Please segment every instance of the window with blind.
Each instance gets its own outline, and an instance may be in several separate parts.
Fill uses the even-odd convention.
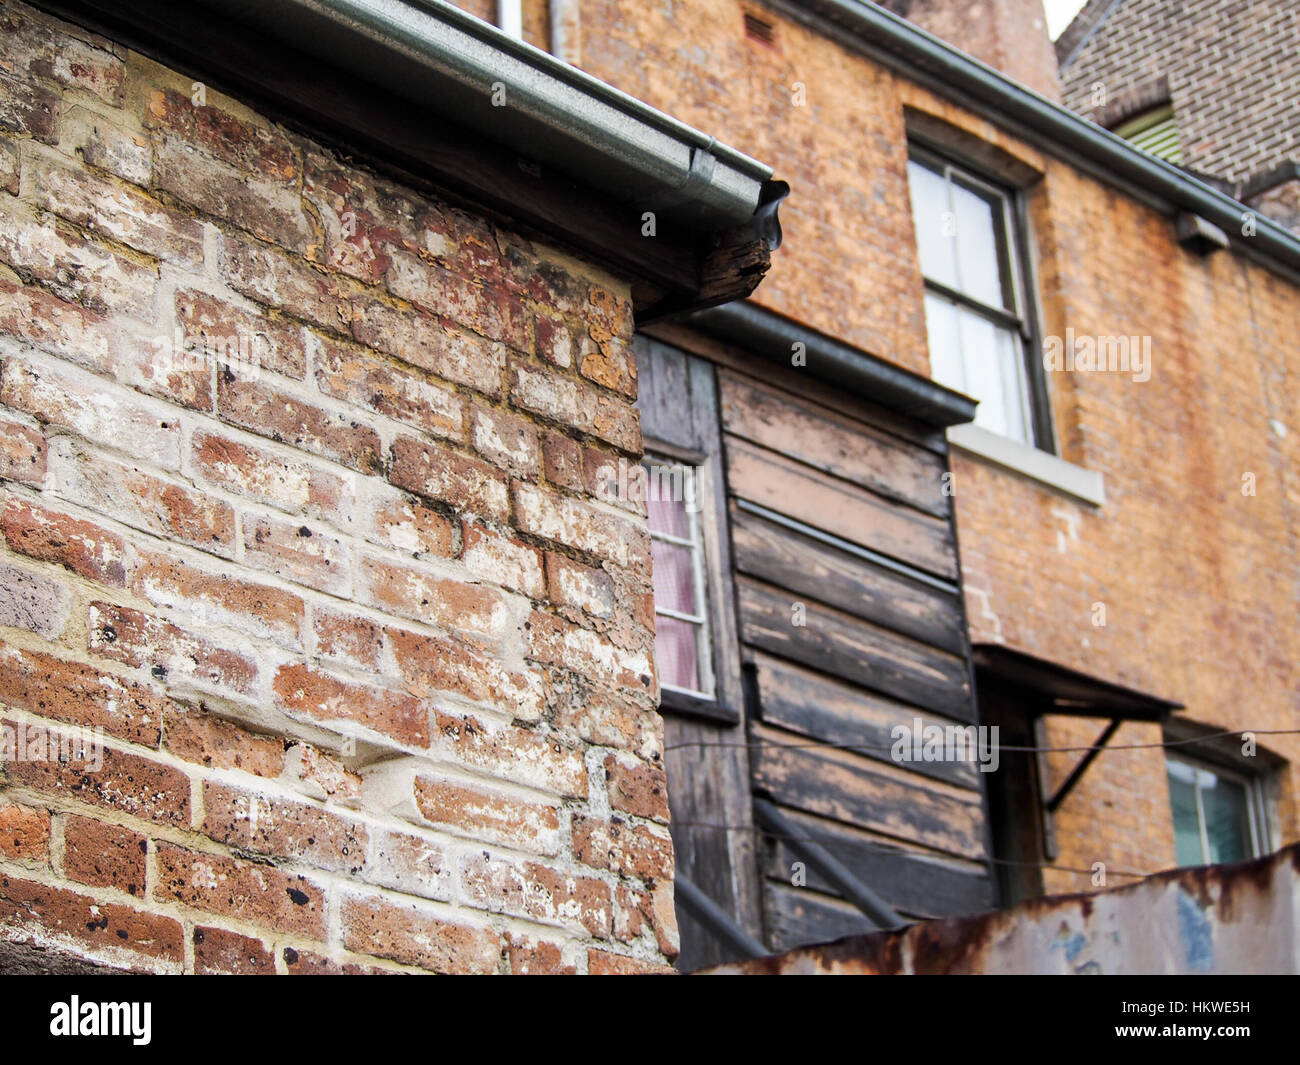
[[[701,519],[698,468],[651,458],[646,461],[648,519],[652,543],[657,658],[661,689],[712,700],[715,690],[706,583],[707,563]]]
[[[1142,150],[1174,164],[1181,164],[1182,159],[1180,138],[1171,104],[1166,104],[1135,117],[1116,127],[1113,132]]]
[[[909,157],[908,172],[919,258],[926,286],[925,303],[932,378],[980,400],[974,424],[996,434],[1049,451],[1051,447],[1040,364],[1031,358],[1035,340],[1014,194],[928,151],[914,146]]]

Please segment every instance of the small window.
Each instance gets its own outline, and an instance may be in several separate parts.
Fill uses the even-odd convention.
[[[699,470],[694,466],[649,458],[646,462],[648,514],[652,545],[656,632],[656,653],[662,690],[711,700],[716,696],[706,588],[707,567],[700,514]]]
[[[980,401],[974,424],[1032,447],[1050,448],[1045,399],[1037,362],[1030,359],[1035,334],[1028,309],[1028,286],[1023,271],[1014,192],[989,183],[923,150],[913,149],[909,164],[909,180],[919,256],[926,287],[925,306],[933,378]]]
[[[1180,139],[1172,108],[1168,103],[1127,120],[1112,131],[1117,135],[1140,149],[1174,164],[1181,164],[1182,159]]]
[[[1167,760],[1168,781],[1173,814],[1177,864],[1182,867],[1246,860],[1264,853],[1266,836],[1261,788],[1257,779],[1218,767],[1171,756]]]

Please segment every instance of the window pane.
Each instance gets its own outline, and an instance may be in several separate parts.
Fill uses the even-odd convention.
[[[999,251],[1001,231],[1000,218],[1001,205],[955,182],[952,188],[952,198],[956,216],[956,240],[958,252],[958,267],[961,291],[993,306],[1009,307]]]
[[[927,292],[925,302],[932,378],[936,381],[961,391],[967,391],[962,361],[956,305],[948,300]]]
[[[918,244],[918,250],[923,276],[951,287],[957,287],[956,250],[952,237],[954,222],[948,200],[946,181],[943,176],[914,161],[909,161],[908,169],[911,197]]]
[[[1240,784],[1202,770],[1199,774],[1202,806],[1206,822],[1206,831],[1211,863],[1239,861],[1251,857],[1250,833],[1246,791]]]
[[[655,602],[656,608],[665,608],[689,614],[697,614],[694,592],[694,576],[690,548],[652,539],[653,577]]]
[[[700,689],[697,649],[697,626],[691,623],[661,616],[656,616],[656,656],[661,684],[669,684],[682,689],[695,690]]]
[[[969,310],[958,308],[959,332],[967,393],[980,401],[974,423],[990,431],[1026,443],[1030,442],[1023,363],[1018,335]]]
[[[648,523],[651,531],[664,533],[683,539],[690,539],[690,527],[685,502],[681,497],[682,493],[677,493],[678,498],[671,498],[673,493],[665,488],[661,493],[655,490],[656,485],[667,485],[670,478],[653,475],[648,478]]]
[[[1195,786],[1195,770],[1181,763],[1171,760],[1167,763],[1170,795],[1173,814],[1177,865],[1182,866],[1194,866],[1203,864],[1199,824],[1196,807]]]

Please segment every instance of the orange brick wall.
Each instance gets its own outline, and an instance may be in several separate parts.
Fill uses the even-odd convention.
[[[380,178],[165,69],[14,3],[3,4],[0,29],[0,677],[0,937],[120,967],[175,972],[662,970],[676,952],[671,846],[662,796],[662,724],[655,711],[648,543],[643,514],[596,501],[595,469],[641,451],[626,283],[514,234],[507,225]],[[68,762],[51,756],[47,735],[75,739]],[[169,357],[178,330],[199,345],[197,355]]]
[[[1044,334],[1150,335],[1154,370],[1145,384],[1118,375],[1053,375],[1049,385],[1062,455],[1105,476],[1107,503],[1097,510],[977,460],[955,454],[958,526],[973,639],[1000,641],[1081,671],[1186,703],[1188,717],[1224,729],[1300,728],[1300,551],[1300,428],[1294,415],[1300,360],[1293,333],[1300,316],[1300,289],[1272,272],[1229,252],[1201,258],[1177,246],[1169,219],[1057,159],[1020,143],[990,124],[762,5],[732,0],[636,7],[593,0],[583,4],[583,64],[591,73],[707,129],[770,164],[794,189],[782,213],[785,241],[756,301],[915,371],[928,368],[922,298],[905,174],[904,106],[925,110],[996,145],[1043,175],[1028,192]],[[1160,751],[1103,754],[1059,814],[1060,865],[1150,872],[1173,864],[1171,819]],[[1299,838],[1300,736],[1259,737],[1291,763],[1280,782],[1279,827],[1283,842]],[[1091,742],[1102,722],[1051,728],[1053,743]],[[746,11],[774,24],[772,45],[745,36]],[[1114,743],[1156,742],[1158,729],[1127,725]],[[1048,890],[1086,889],[1088,878],[1052,873]],[[1092,605],[1106,603],[1107,626],[1093,627]],[[1256,496],[1242,496],[1242,473],[1256,474]],[[1057,782],[1077,755],[1053,756]],[[793,98],[797,82],[805,88],[805,107]]]

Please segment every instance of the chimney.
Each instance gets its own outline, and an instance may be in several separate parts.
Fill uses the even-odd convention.
[[[1061,91],[1055,51],[1048,35],[1042,0],[879,0],[882,6],[1053,101],[1061,102]]]

